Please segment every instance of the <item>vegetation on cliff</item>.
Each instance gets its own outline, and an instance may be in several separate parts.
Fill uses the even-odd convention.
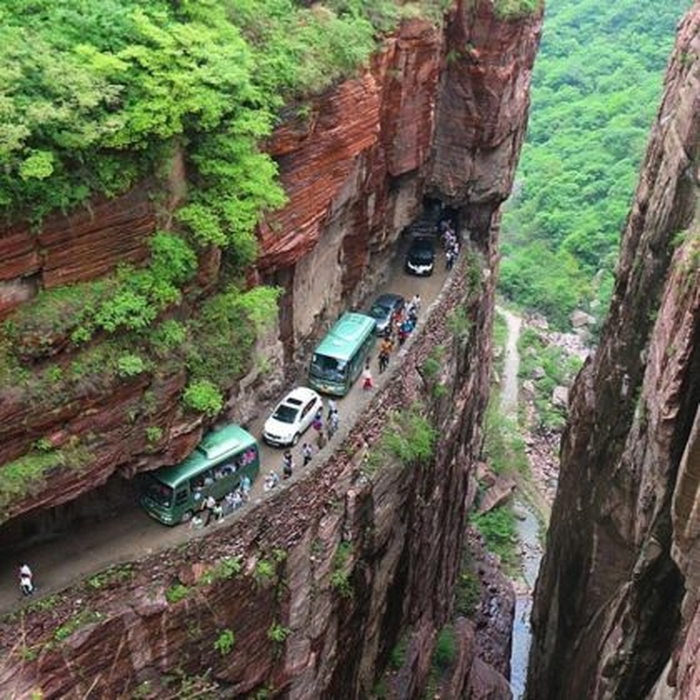
[[[557,325],[565,325],[569,313],[580,304],[597,301],[607,307],[619,238],[637,179],[637,173],[661,91],[662,75],[671,46],[676,22],[690,3],[686,0],[620,0],[612,4],[598,0],[551,0],[547,5],[542,44],[533,75],[531,116],[527,141],[522,153],[516,193],[504,219],[503,260],[501,272],[501,291],[519,303],[542,312]]]
[[[281,203],[284,197],[275,183],[275,164],[257,149],[258,141],[271,132],[278,110],[289,96],[315,92],[350,74],[367,60],[379,31],[393,27],[403,10],[396,2],[371,3],[364,0],[331,0],[311,6],[291,0],[218,0],[172,3],[162,0],[88,0],[78,6],[70,0],[7,0],[0,9],[0,62],[4,68],[0,100],[0,215],[8,223],[25,218],[35,222],[54,209],[67,210],[96,194],[113,196],[159,168],[174,147],[184,147],[192,185],[191,200],[179,216],[199,241],[230,244],[250,255],[251,232],[261,210]],[[421,9],[434,11],[445,3],[427,1]]]

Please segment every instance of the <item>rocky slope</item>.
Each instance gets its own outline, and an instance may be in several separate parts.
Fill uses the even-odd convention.
[[[481,445],[480,423],[487,396],[499,205],[508,193],[525,126],[530,72],[539,36],[541,14],[496,20],[491,2],[458,2],[447,18],[444,34],[422,21],[407,22],[363,74],[314,99],[309,108],[280,127],[266,146],[277,159],[290,202],[260,228],[261,251],[255,277],[284,287],[278,331],[260,349],[280,372],[292,371],[310,336],[343,308],[363,297],[381,276],[402,229],[421,211],[426,194],[457,208],[470,248],[422,330],[405,354],[399,376],[379,390],[363,420],[346,434],[343,447],[321,465],[216,533],[106,575],[102,586],[79,586],[40,609],[4,623],[0,687],[6,695],[22,697],[39,688],[45,697],[129,697],[159,693],[166,683],[214,683],[219,694],[242,695],[264,690],[287,697],[367,697],[396,643],[407,640],[403,697],[418,697],[426,686],[435,638],[450,613],[466,513],[475,495],[471,474]],[[5,513],[4,540],[20,536],[25,518],[55,518],[55,507],[99,486],[116,473],[126,476],[180,459],[199,440],[206,425],[177,404],[185,373],[162,371],[108,384],[84,384],[75,395],[55,397],[51,410],[35,412],[37,398],[18,391],[5,396],[0,411],[0,461],[8,462],[47,434],[59,446],[78,436],[90,455],[80,469],[56,468],[50,485],[13,502]],[[134,194],[95,210],[88,226],[82,213],[56,223],[56,231],[74,231],[69,279],[82,279],[143,254],[142,235],[154,226],[153,212]],[[62,274],[47,266],[49,242],[62,237],[9,231],[0,240],[9,252],[0,295],[6,308],[27,299]],[[473,633],[466,631],[452,688],[464,694],[505,696],[508,650],[475,657]],[[386,433],[412,434],[395,410],[409,416],[411,407],[428,418],[440,437],[429,459],[398,459],[385,445]],[[244,423],[255,411],[257,381],[253,374],[231,396],[226,418]],[[97,256],[122,224],[129,229],[131,241]],[[440,375],[428,377],[422,367],[437,346],[442,352]],[[163,428],[163,440],[154,446],[141,438],[147,425]],[[212,281],[219,270],[215,253],[200,268]],[[146,393],[156,412],[143,410]]]
[[[696,698],[700,693],[697,659],[700,612],[698,605],[698,404],[700,400],[700,228],[697,220],[700,152],[700,3],[696,2],[680,26],[676,47],[669,66],[662,104],[653,130],[632,209],[624,234],[611,309],[597,353],[580,374],[571,397],[569,424],[562,445],[559,490],[554,506],[546,555],[537,587],[533,621],[534,636],[528,692],[531,699],[574,697],[599,698]]]

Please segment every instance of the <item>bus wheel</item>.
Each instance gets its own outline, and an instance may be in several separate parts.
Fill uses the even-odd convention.
[[[296,446],[298,443],[300,438],[300,434],[298,433],[296,433],[293,438],[292,443],[293,446]]]
[[[194,513],[190,510],[186,510],[181,517],[180,523],[186,523],[190,521]]]

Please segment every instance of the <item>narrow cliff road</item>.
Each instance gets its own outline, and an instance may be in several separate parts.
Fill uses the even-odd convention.
[[[123,508],[113,517],[75,527],[51,540],[30,547],[0,560],[0,613],[7,612],[57,592],[112,565],[136,560],[195,537],[206,537],[211,528],[225,527],[232,518],[247,517],[250,510],[244,507],[221,523],[211,525],[204,530],[196,531],[185,526],[167,527],[153,520],[136,504]],[[408,300],[418,291],[422,301],[419,325],[440,293],[448,276],[441,256],[437,257],[434,275],[419,279],[403,272],[403,247],[397,250],[387,282],[375,293],[390,292],[400,294]],[[262,488],[265,474],[272,470],[281,473],[282,450],[268,446],[261,439],[262,428],[271,406],[261,406],[258,419],[245,427],[259,439],[261,463],[260,475],[254,484],[251,493],[251,502],[255,503],[266,496]],[[352,423],[360,416],[370,397],[361,387],[358,380],[348,395],[338,401],[342,428]],[[29,599],[22,599],[18,586],[17,571],[21,561],[26,561],[33,569],[38,588],[38,594]],[[379,376],[375,351],[372,365],[375,381],[384,381],[384,376]],[[319,467],[327,457],[326,453],[313,460],[307,469]],[[298,446],[293,452],[299,473],[303,462]],[[394,356],[391,361],[390,370],[401,358]],[[326,450],[332,451],[333,441]]]

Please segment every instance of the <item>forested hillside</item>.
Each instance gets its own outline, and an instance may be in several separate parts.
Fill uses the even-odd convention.
[[[505,217],[500,290],[521,305],[541,311],[555,324],[566,325],[568,314],[577,306],[591,304],[598,318],[604,313],[611,291],[619,235],[627,214],[649,131],[661,93],[663,71],[673,42],[676,22],[691,3],[687,0],[548,0],[542,42],[534,73],[529,131],[521,161],[515,193]]]

